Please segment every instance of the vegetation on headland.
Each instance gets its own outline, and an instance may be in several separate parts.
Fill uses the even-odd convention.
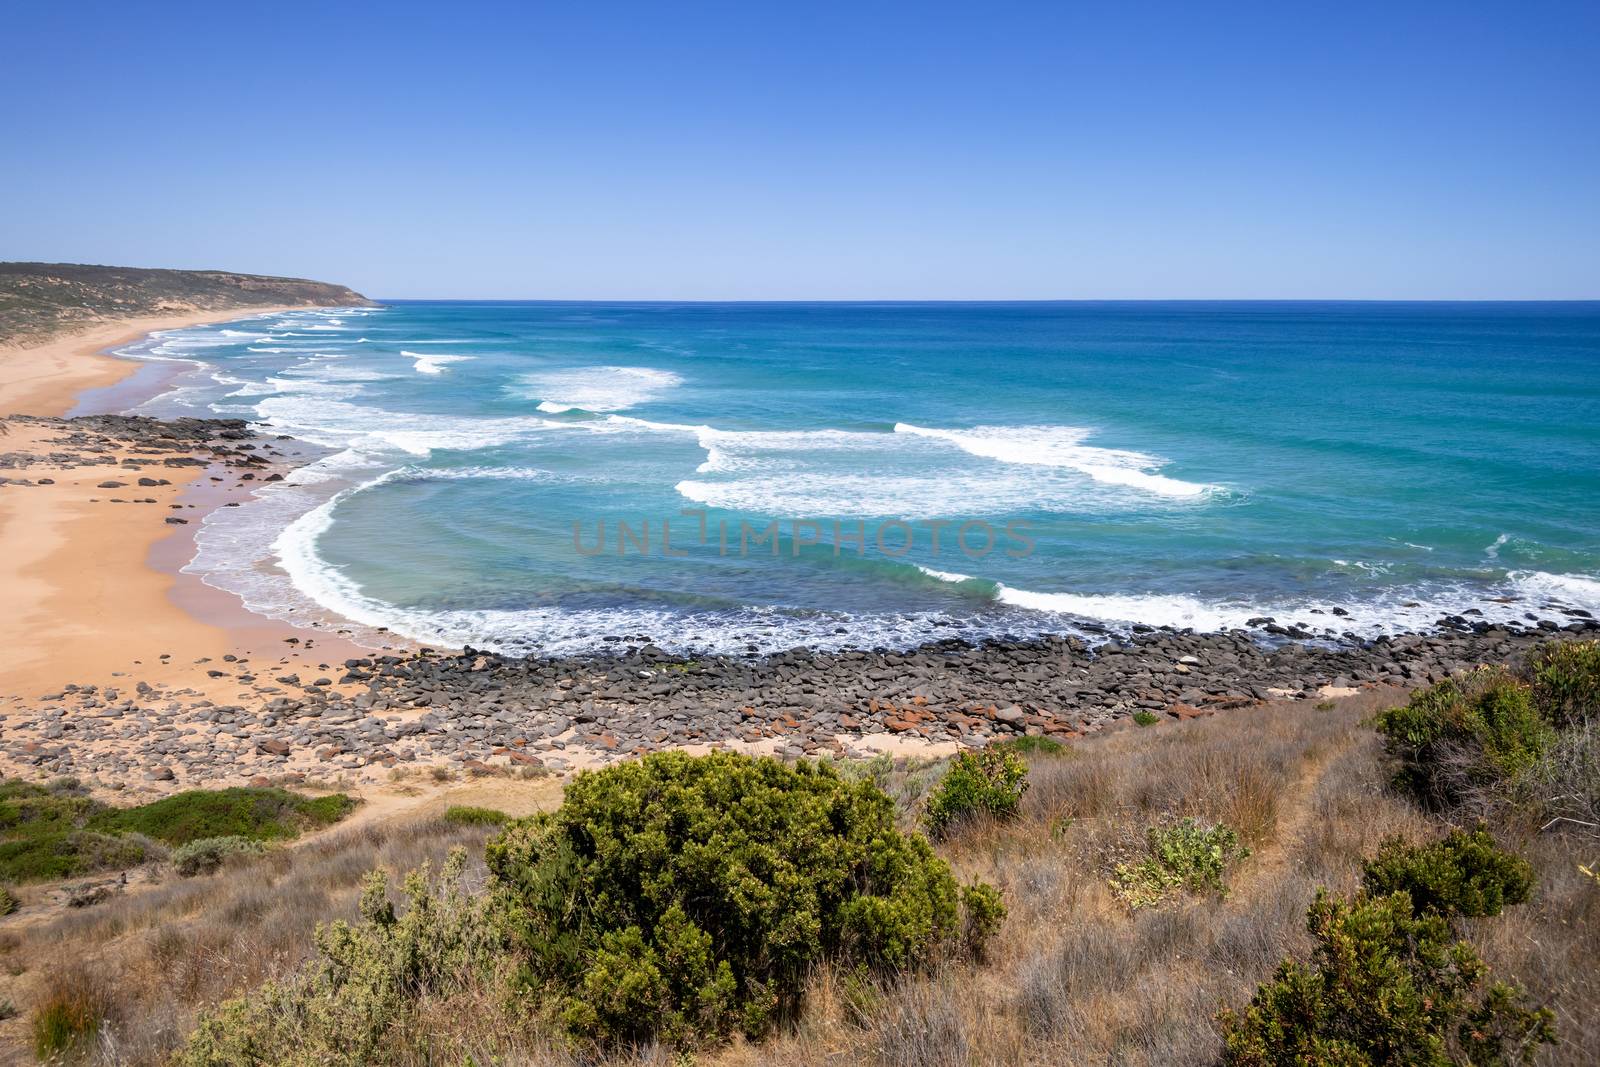
[[[532,820],[444,819],[348,831],[251,859],[213,879],[178,881],[89,908],[0,948],[28,1026],[60,1034],[68,1056],[132,1063],[184,1062],[506,1063],[665,1062],[690,1050],[703,1063],[1172,1063],[1590,1063],[1600,1056],[1597,906],[1600,838],[1576,821],[1551,822],[1549,782],[1593,762],[1593,705],[1540,696],[1532,661],[1513,681],[1528,688],[1531,720],[1498,682],[1492,709],[1476,704],[1477,681],[1462,679],[1462,699],[1419,693],[1409,705],[1440,710],[1460,747],[1393,737],[1370,727],[1399,719],[1366,693],[1326,710],[1285,704],[1086,740],[1064,754],[1027,752],[1014,812],[956,818],[936,846],[912,844],[952,768],[913,759],[828,767],[726,757],[626,762],[569,794],[570,807]],[[910,885],[985,883],[1004,896],[1005,916],[993,927],[942,924],[938,950],[891,965],[839,937],[738,939],[739,923],[782,921],[776,899],[813,890],[817,832],[851,856],[850,813],[864,803],[872,826],[933,866]],[[1474,788],[1451,807],[1411,783],[1449,779],[1465,752]],[[1144,866],[1139,882],[1164,885],[1149,905],[1129,909],[1118,870]],[[889,933],[930,910],[872,907]],[[792,981],[768,942],[792,951],[816,950]],[[723,847],[686,848],[689,827],[702,827]],[[596,963],[607,981],[592,987],[583,963]],[[728,796],[759,798],[728,814]]]
[[[308,280],[201,270],[195,271],[23,262],[0,262],[0,344],[17,344],[40,340],[79,324],[101,318],[158,316],[195,311],[239,309],[243,315],[253,308],[296,305],[315,306],[351,306],[371,303],[364,297],[343,286]]]

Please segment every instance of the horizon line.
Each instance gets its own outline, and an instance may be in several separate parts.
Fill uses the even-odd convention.
[[[945,298],[836,298],[723,298],[607,297],[525,297],[485,296],[481,297],[387,296],[368,295],[367,299],[387,303],[454,303],[471,304],[494,303],[715,305],[734,304],[841,304],[864,305],[903,304],[953,304],[976,305],[1017,304],[1459,304],[1583,304],[1600,303],[1600,295],[1589,297],[1166,297],[1147,297]]]

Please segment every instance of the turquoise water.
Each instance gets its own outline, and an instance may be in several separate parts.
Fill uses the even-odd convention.
[[[616,304],[403,302],[372,310],[298,312],[160,335],[129,354],[193,362],[145,412],[245,416],[320,447],[318,462],[206,523],[193,569],[265,613],[296,619],[340,617],[426,639],[520,650],[575,651],[641,633],[677,647],[730,649],[915,643],[932,637],[1164,625],[1225,628],[1259,615],[1360,635],[1428,626],[1444,612],[1476,609],[1493,618],[1562,617],[1561,608],[1600,609],[1600,304],[1130,303],[998,304]]]

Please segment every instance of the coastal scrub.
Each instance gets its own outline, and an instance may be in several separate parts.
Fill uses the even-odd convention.
[[[604,1045],[661,1039],[680,1048],[715,1043],[737,1030],[756,1037],[797,1011],[806,980],[814,965],[830,959],[885,974],[924,967],[943,957],[979,952],[1004,913],[996,892],[984,884],[962,887],[921,836],[896,830],[891,799],[869,782],[846,782],[828,765],[719,753],[696,757],[670,751],[579,775],[570,785],[560,810],[512,823],[486,849],[496,914],[524,967],[524,985],[547,994],[563,1027],[581,1039]]]

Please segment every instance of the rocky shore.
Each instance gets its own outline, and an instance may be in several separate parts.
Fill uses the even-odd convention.
[[[1363,687],[1421,685],[1479,663],[1512,661],[1541,639],[1600,631],[1600,623],[1580,609],[1567,609],[1568,623],[1490,624],[1469,613],[1441,618],[1431,633],[1378,638],[1326,637],[1258,618],[1251,629],[1209,634],[1142,627],[1092,646],[1073,636],[975,644],[952,638],[909,651],[788,652],[765,656],[675,657],[643,639],[618,639],[608,655],[548,658],[425,649],[318,662],[315,631],[286,639],[296,658],[234,655],[194,663],[206,689],[130,678],[113,686],[65,680],[59,692],[20,694],[0,717],[0,757],[16,771],[84,775],[155,788],[253,778],[337,774],[372,777],[401,766],[445,766],[468,771],[527,768],[561,771],[664,747],[730,745],[792,757],[817,754],[865,755],[878,751],[945,751],[1021,734],[1071,739],[1143,713],[1180,719],[1226,712],[1277,699],[1315,700]],[[282,478],[282,449],[238,420],[158,420],[105,416],[64,420],[13,417],[5,422],[51,432],[47,462],[57,469],[105,465],[111,502],[141,502],[134,494],[161,468],[208,465],[213,481]],[[0,491],[27,490],[39,453],[0,451]]]
[[[255,699],[227,704],[139,683],[127,690],[71,685],[36,702],[37,711],[6,715],[0,749],[9,762],[44,772],[188,783],[267,775],[377,771],[404,765],[446,765],[465,770],[528,767],[562,770],[665,747],[731,744],[786,756],[872,754],[884,737],[971,747],[1019,734],[1072,739],[1143,711],[1182,719],[1241,709],[1273,699],[1316,700],[1360,687],[1421,685],[1476,664],[1514,660],[1535,643],[1560,634],[1591,634],[1600,627],[1592,618],[1525,629],[1487,626],[1463,617],[1436,634],[1387,637],[1353,647],[1319,648],[1291,642],[1271,649],[1251,633],[1203,634],[1154,631],[1092,649],[1073,637],[977,645],[951,640],[909,651],[790,652],[752,660],[715,657],[685,662],[646,644],[606,657],[516,659],[469,650],[351,658],[315,677],[275,673],[271,665],[234,660],[210,668],[249,690]]]
[[[18,472],[0,476],[0,486],[53,485],[53,478],[29,478],[25,472],[37,466],[68,470],[96,466],[112,467],[128,475],[137,475],[149,468],[203,467],[213,463],[226,465],[244,480],[254,480],[257,471],[282,457],[282,452],[269,441],[256,435],[243,419],[181,419],[166,421],[138,416],[101,415],[66,418],[23,415],[0,416],[0,471]],[[45,439],[49,449],[4,450],[12,427],[54,435]],[[105,489],[129,488],[129,484],[109,479],[99,487]]]

